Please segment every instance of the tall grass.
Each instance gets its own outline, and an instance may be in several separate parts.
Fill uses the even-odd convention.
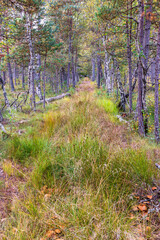
[[[13,202],[10,217],[6,222],[4,228],[4,239],[27,239],[47,239],[46,232],[57,228],[61,229],[62,233],[59,239],[107,239],[111,240],[120,239],[128,239],[127,234],[131,234],[131,239],[136,239],[133,231],[131,231],[132,222],[129,215],[131,205],[134,203],[130,197],[132,193],[144,183],[150,185],[156,177],[156,171],[152,162],[147,156],[147,151],[142,148],[134,149],[128,146],[124,148],[116,146],[121,140],[124,134],[119,127],[119,132],[118,139],[110,137],[110,143],[100,137],[107,127],[111,128],[108,134],[113,135],[116,127],[113,123],[105,124],[108,121],[112,121],[106,116],[117,114],[117,110],[114,104],[108,99],[96,99],[93,94],[84,93],[79,95],[75,95],[70,102],[63,100],[60,104],[59,111],[51,111],[45,115],[41,127],[35,130],[35,134],[22,137],[14,137],[8,147],[9,157],[22,164],[28,164],[32,169],[22,197],[17,202]]]

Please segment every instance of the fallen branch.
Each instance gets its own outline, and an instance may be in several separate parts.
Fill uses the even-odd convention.
[[[46,99],[45,100],[46,103],[52,102],[63,98],[67,96],[71,96],[71,94],[69,93],[63,93],[63,94],[53,97]],[[42,100],[40,101],[39,101],[35,104],[38,104],[36,105],[43,104],[43,100]]]

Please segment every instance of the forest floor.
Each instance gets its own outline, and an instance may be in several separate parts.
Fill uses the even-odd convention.
[[[142,138],[133,132],[129,122],[120,122],[117,117],[118,111],[115,105],[109,98],[97,93],[95,84],[86,79],[77,86],[76,92],[69,98],[62,99],[47,106],[47,110],[23,115],[19,113],[12,123],[5,122],[6,129],[12,128],[12,136],[5,140],[0,141],[2,147],[0,173],[0,214],[1,218],[0,239],[15,240],[31,240],[35,239],[48,240],[54,239],[61,240],[65,239],[70,240],[84,239],[89,240],[114,239],[139,240],[152,239],[156,240],[160,239],[159,225],[160,221],[160,184],[159,171],[155,166],[155,162],[159,162],[160,156],[160,147],[146,139]]]

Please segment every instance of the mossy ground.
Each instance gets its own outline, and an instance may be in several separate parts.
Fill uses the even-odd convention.
[[[153,143],[148,143],[146,139],[141,139],[138,135],[134,134],[128,124],[120,123],[116,116],[118,111],[113,102],[104,96],[99,96],[99,92],[95,89],[95,85],[86,79],[78,88],[76,93],[72,97],[61,100],[47,106],[46,111],[27,114],[23,114],[23,118],[28,121],[21,124],[15,124],[14,129],[12,127],[12,137],[3,143],[3,156],[9,160],[7,166],[7,162],[3,163],[4,169],[8,174],[15,175],[24,179],[23,183],[18,186],[19,190],[19,196],[12,201],[9,214],[2,224],[2,239],[16,240],[43,239],[65,239],[70,240],[87,239],[114,239],[154,239],[155,229],[150,221],[143,220],[143,229],[137,233],[138,226],[141,225],[142,218],[136,213],[133,217],[131,209],[136,200],[133,195],[139,191],[147,193],[150,189],[158,180],[158,172],[154,164],[160,156],[160,148]],[[12,170],[12,164],[18,165],[20,176]],[[22,115],[18,114],[14,121],[18,123],[22,119]],[[146,229],[148,225],[152,227],[148,234]],[[22,131],[22,135],[17,134],[20,127]],[[59,233],[55,233],[55,229],[60,229]]]

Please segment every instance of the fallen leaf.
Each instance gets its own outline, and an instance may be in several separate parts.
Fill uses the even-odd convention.
[[[51,198],[51,194],[45,194],[44,199],[46,201],[47,201]]]
[[[157,190],[157,187],[152,187],[152,189],[153,191]]]
[[[148,200],[149,199],[152,199],[153,198],[152,195],[147,195]]]
[[[146,205],[144,204],[140,204],[139,206],[138,204],[138,209],[141,211],[147,211],[148,210]]]
[[[55,232],[56,234],[60,234],[62,231],[60,229],[56,229]]]
[[[138,206],[133,206],[132,209],[134,212],[138,211]]]
[[[133,196],[137,199],[141,198],[138,196],[137,196]]]
[[[51,237],[55,235],[55,232],[53,230],[49,230],[46,234],[46,237],[50,238]]]
[[[142,203],[146,204],[150,204],[150,202],[148,201],[146,201]]]

